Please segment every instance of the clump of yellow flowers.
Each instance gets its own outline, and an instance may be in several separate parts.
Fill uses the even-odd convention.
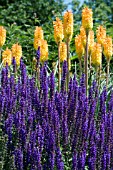
[[[48,45],[46,40],[44,40],[43,30],[42,27],[40,27],[36,26],[34,34],[34,46],[35,50],[38,50],[38,47],[40,47],[40,61],[42,62],[46,62],[44,61],[48,60]]]
[[[6,63],[9,65],[7,66],[10,66],[12,62],[12,58],[14,57],[16,61],[16,65],[19,66],[20,64],[20,60],[22,56],[22,49],[21,44],[20,46],[17,42],[15,45],[14,43],[11,50],[7,48],[5,48],[7,49],[2,52],[2,61],[5,67]]]

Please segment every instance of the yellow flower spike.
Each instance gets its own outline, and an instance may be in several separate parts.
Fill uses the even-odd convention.
[[[22,56],[22,48],[19,44],[18,46],[18,42],[17,44],[13,44],[12,49],[12,57],[15,57],[16,63],[18,65],[20,65],[20,60]]]
[[[34,47],[36,51],[40,45],[41,47],[41,39],[34,39]]]
[[[101,65],[102,53],[102,49],[101,44],[97,43],[94,43],[94,45],[91,55],[91,62],[95,67],[96,65],[96,67]]]
[[[106,80],[106,88],[108,86],[110,74],[109,73],[110,65],[110,61],[113,53],[112,48],[112,38],[108,36],[105,38],[104,44],[103,42],[104,51],[103,52],[106,58],[107,62],[107,67]]]
[[[76,52],[78,56],[79,59],[81,59],[84,53],[84,47],[82,43],[82,39],[81,35],[77,35],[75,38],[75,44]]]
[[[38,46],[42,45],[41,44],[40,40],[42,40],[44,38],[43,33],[42,27],[39,27],[37,25],[34,33],[34,47],[36,51],[38,48]]]
[[[98,44],[99,42],[103,47],[104,40],[105,42],[106,34],[106,29],[102,26],[100,25],[97,30],[96,32],[97,40]]]
[[[5,66],[7,62],[8,66],[10,66],[12,61],[12,53],[10,49],[6,48],[7,49],[3,51],[2,55],[2,59],[4,66]]]
[[[65,40],[70,41],[71,41],[73,33],[73,13],[70,11],[68,11],[64,13],[64,20],[63,24],[64,30],[64,36]]]
[[[92,9],[90,9],[87,7],[85,7],[82,11],[82,25],[86,31],[88,31],[92,29],[93,27],[93,20],[92,16],[93,12],[92,14]]]
[[[70,77],[69,68],[69,57],[70,53],[69,55],[70,46],[70,42],[72,38],[73,34],[73,13],[70,11],[68,11],[64,13],[63,25],[64,31],[64,38],[66,42],[67,48],[67,63],[68,67],[67,65],[68,70],[67,74],[66,78],[67,76],[66,90],[68,91],[69,77]]]
[[[48,59],[48,45],[46,40],[41,40],[40,54],[40,61],[43,62],[47,61]]]
[[[39,27],[37,25],[34,33],[34,38],[39,39],[44,39],[42,27]]]
[[[53,22],[54,30],[54,36],[55,40],[58,45],[58,91],[60,91],[60,55],[59,57],[60,53],[60,44],[64,37],[63,32],[63,26],[62,21],[58,18],[55,19],[57,20]]]
[[[61,20],[60,20],[57,16],[56,21],[53,21],[54,31],[54,37],[57,44],[61,42],[62,41],[64,37],[63,32],[63,25]]]
[[[62,42],[61,44],[60,42],[60,62],[64,62],[64,60],[67,60],[67,50],[66,43]]]
[[[6,38],[6,31],[4,27],[2,26],[0,26],[0,48],[4,45]]]
[[[81,26],[80,29],[80,33],[83,46],[86,47],[86,34],[85,30],[83,26]]]
[[[91,29],[91,31],[89,31],[89,38],[88,51],[90,55],[93,49],[94,43],[94,33]]]
[[[105,40],[103,44],[104,50],[104,54],[107,60],[107,61],[111,59],[113,53],[112,48],[112,38],[108,36],[105,38]]]

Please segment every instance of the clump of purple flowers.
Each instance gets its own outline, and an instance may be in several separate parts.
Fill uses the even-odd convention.
[[[75,76],[70,79],[68,90],[66,92],[66,79],[67,63],[64,61],[61,83],[61,91],[58,93],[55,81],[54,71],[47,77],[47,68],[46,64],[40,68],[40,81],[38,78],[38,88],[36,83],[37,79],[36,75],[30,78],[27,73],[26,67],[21,60],[20,71],[20,75],[16,80],[14,71],[8,78],[8,66],[2,69],[2,73],[0,89],[0,134],[4,141],[0,145],[4,145],[4,152],[0,154],[0,159],[3,160],[3,169],[30,170],[63,170],[67,167],[73,170],[85,170],[86,167],[91,170],[107,170],[113,169],[113,91],[108,95],[105,87],[100,95],[96,84],[94,81],[89,90],[89,95],[86,96],[85,86],[84,82],[85,78],[83,74],[80,80],[80,84],[77,80]]]

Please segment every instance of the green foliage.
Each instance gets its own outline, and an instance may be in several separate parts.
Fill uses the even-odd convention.
[[[4,44],[3,49],[5,49],[7,47],[11,48],[13,44],[18,42],[22,47],[23,52],[23,56],[22,56],[26,64],[30,63],[28,64],[30,64],[31,59],[32,60],[35,50],[34,52],[33,43],[33,36],[34,32],[33,34],[34,29],[29,26],[27,27],[27,31],[23,30],[21,26],[17,26],[16,24],[14,24],[6,26],[7,33],[7,37],[5,45]]]
[[[42,0],[22,0],[15,1],[13,0],[5,0],[2,2],[1,0],[0,2],[1,16],[0,14],[1,23],[5,25],[6,25],[6,23],[12,24],[15,23],[19,26],[22,26],[22,28],[26,29],[26,24],[29,25],[33,26],[39,24],[41,25],[47,23],[49,18],[53,18],[57,13],[62,13],[66,7],[63,2],[63,0],[48,0],[50,1]]]
[[[52,0],[48,1],[44,0],[21,0],[17,1],[11,0],[3,0],[5,1],[0,1],[0,8],[1,12],[0,17],[1,25],[5,26],[5,27],[7,31],[7,37],[6,42],[3,48],[4,50],[7,46],[11,48],[13,44],[18,42],[22,47],[23,52],[23,56],[24,61],[28,67],[28,70],[32,69],[31,68],[33,58],[36,54],[34,53],[36,53],[33,46],[35,25],[36,26],[42,26],[42,27],[44,31],[44,37],[47,41],[49,46],[49,54],[50,64],[51,66],[51,61],[56,61],[57,59],[57,46],[54,40],[53,31],[53,21],[57,15],[58,16],[61,17],[62,13],[66,8],[66,6],[63,2],[63,0]]]

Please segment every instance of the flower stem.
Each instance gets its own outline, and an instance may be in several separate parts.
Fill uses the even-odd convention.
[[[110,60],[108,60],[107,63],[107,69],[106,82],[106,88],[107,88],[109,81],[109,72],[110,64]]]
[[[69,68],[69,42],[68,39],[66,45],[67,43],[67,63],[68,67],[67,76],[67,92],[68,90],[69,78],[70,77]]]
[[[0,48],[0,64],[2,61],[2,48]]]
[[[90,75],[91,77],[91,68],[92,70],[91,61],[91,52],[89,55],[89,65]]]
[[[91,87],[92,81],[92,69],[91,56],[91,52],[89,55],[89,75],[90,85]]]
[[[96,66],[95,68],[96,76],[96,80],[98,86],[98,75],[99,71],[98,70],[98,66]]]
[[[82,62],[80,58],[79,61],[79,65],[80,67],[79,74],[81,78],[82,70]]]
[[[91,71],[91,53],[89,56],[89,65]]]
[[[86,91],[86,95],[88,95],[88,31],[86,31],[86,49],[85,62],[85,81]]]
[[[101,81],[100,83],[101,79],[101,72],[102,66],[100,64],[99,69],[98,73],[99,71],[98,75],[98,87],[100,93],[100,85]]]
[[[61,77],[60,72],[61,74],[60,69],[60,43],[58,43],[58,92],[60,92],[60,81]]]
[[[35,74],[36,78],[36,84],[38,87],[39,89],[40,85],[40,64],[39,60],[36,64],[36,76]]]

